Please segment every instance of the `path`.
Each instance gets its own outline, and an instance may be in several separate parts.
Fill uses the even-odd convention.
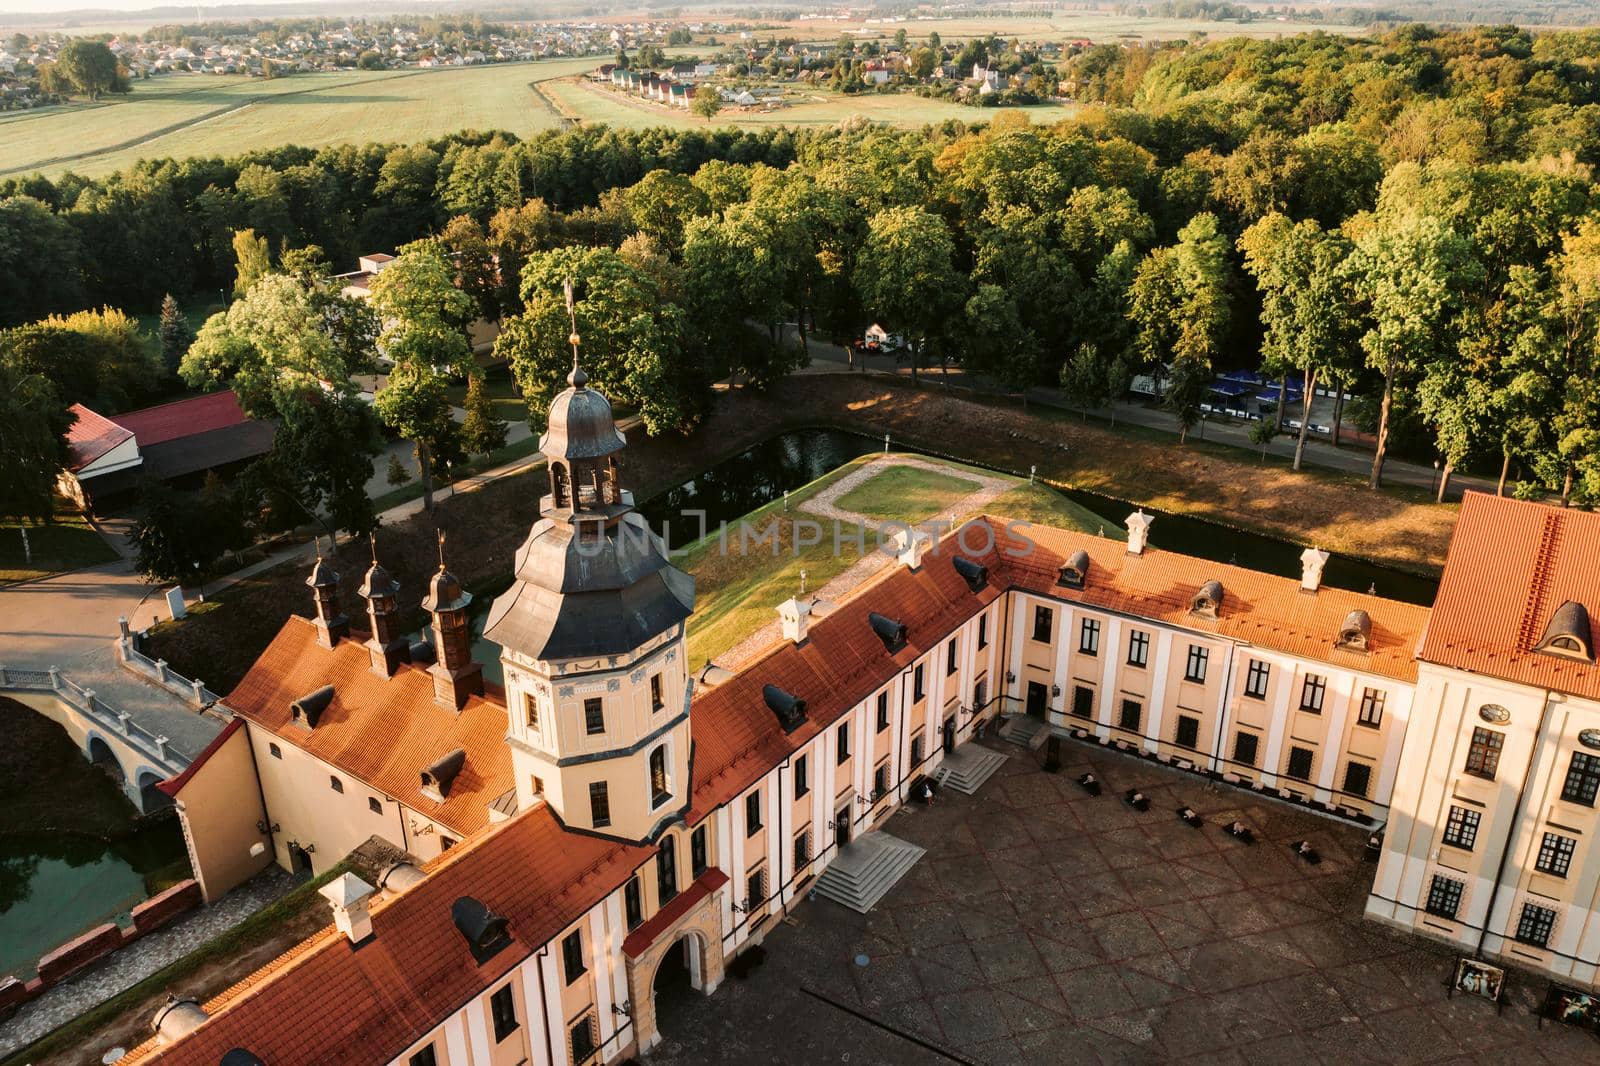
[[[0,1057],[11,1054],[162,969],[249,917],[293,887],[293,878],[278,866],[273,866],[209,906],[189,912],[166,927],[119,950],[85,974],[54,987],[23,1007],[0,1028]],[[96,1062],[103,1049],[92,1049]]]
[[[885,455],[870,460],[797,505],[797,509],[829,520],[876,529],[883,524],[880,520],[839,507],[836,501],[873,477],[895,466],[914,467],[975,482],[980,488],[954,502],[948,514],[950,524],[979,512],[1000,495],[1016,487],[1016,481],[965,470],[953,471],[949,466],[915,456]],[[813,594],[821,600],[841,600],[895,560],[880,550],[871,550]],[[781,638],[781,627],[776,620],[762,627],[716,658],[718,665],[735,672],[753,661]]]

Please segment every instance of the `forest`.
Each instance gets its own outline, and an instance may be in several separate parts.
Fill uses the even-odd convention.
[[[314,441],[367,439],[325,387],[370,360],[373,342],[413,354],[414,402],[438,392],[428,367],[472,372],[448,334],[475,314],[502,321],[498,345],[536,411],[571,363],[564,282],[574,279],[585,364],[595,385],[641,413],[652,434],[693,429],[714,382],[735,373],[757,388],[805,360],[806,332],[847,340],[875,321],[906,338],[916,366],[958,366],[1009,388],[1054,384],[1087,408],[1123,394],[1133,374],[1156,374],[1165,406],[1184,429],[1195,424],[1215,372],[1245,367],[1300,384],[1346,387],[1378,439],[1372,484],[1390,448],[1500,475],[1503,490],[1589,505],[1600,499],[1600,223],[1593,172],[1600,150],[1600,33],[1406,27],[1383,35],[1093,47],[1062,65],[1083,107],[1070,119],[1045,128],[1017,110],[907,133],[853,121],[825,131],[626,131],[589,126],[522,139],[500,132],[468,132],[424,144],[271,149],[224,159],[149,160],[107,179],[20,177],[0,183],[0,387],[12,409],[0,430],[41,450],[62,420],[29,423],[23,412],[89,399],[128,403],[176,370],[191,387],[230,384],[286,426],[300,507],[323,506],[354,530],[371,521],[354,470],[317,481]],[[239,295],[164,367],[143,367],[104,339],[106,319],[82,308],[153,310],[166,298],[225,289]],[[385,334],[317,285],[317,276],[364,253],[405,249],[386,297]],[[459,446],[396,398],[376,414],[394,431],[436,432],[443,452]],[[28,514],[21,490],[0,495],[0,512]],[[799,321],[801,344],[784,344],[781,323]],[[452,273],[459,299],[438,291]]]

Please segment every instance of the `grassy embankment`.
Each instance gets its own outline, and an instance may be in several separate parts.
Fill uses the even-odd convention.
[[[51,525],[27,525],[26,534],[30,552],[25,552],[22,528],[18,523],[8,520],[0,521],[0,585],[35,579],[50,574],[113,561],[118,557],[116,553],[82,515],[72,510],[64,500],[58,500],[57,512]]]

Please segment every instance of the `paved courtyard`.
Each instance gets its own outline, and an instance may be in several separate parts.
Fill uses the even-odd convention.
[[[998,744],[1014,757],[973,799],[946,790],[933,808],[914,807],[889,819],[887,831],[927,848],[929,853],[869,916],[818,898],[801,906],[766,939],[766,959],[744,980],[729,978],[714,996],[663,993],[660,1015],[665,1041],[648,1059],[653,1066],[687,1066],[709,1062],[1038,1063],[1187,1061],[1291,1064],[1446,1061],[1590,1062],[1600,1059],[1600,1044],[1591,1036],[1548,1023],[1540,1031],[1531,1012],[1544,982],[1511,974],[1503,1013],[1479,999],[1445,997],[1443,984],[1453,957],[1441,947],[1366,923],[1360,910],[1374,868],[1360,859],[1365,832],[1152,763],[1065,741],[1060,775],[1041,772],[1042,754]],[[1255,846],[1234,841],[1219,828],[1237,816],[1255,828]],[[1325,861],[1312,867],[1291,854],[1288,843],[1309,837]],[[1105,794],[1090,798],[1074,781],[1087,768],[1101,776]],[[1132,811],[1120,798],[1132,786],[1153,800],[1147,813]],[[1175,817],[1180,804],[1193,806],[1208,823],[1196,831]]]

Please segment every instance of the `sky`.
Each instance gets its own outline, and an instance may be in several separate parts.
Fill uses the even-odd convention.
[[[109,10],[127,12],[135,12],[156,7],[186,7],[180,0],[97,0],[0,0],[0,15],[28,13],[56,13],[87,10]],[[213,0],[202,5],[208,17],[225,14],[227,3]],[[297,0],[240,0],[240,5],[258,7],[279,3],[297,2]]]

